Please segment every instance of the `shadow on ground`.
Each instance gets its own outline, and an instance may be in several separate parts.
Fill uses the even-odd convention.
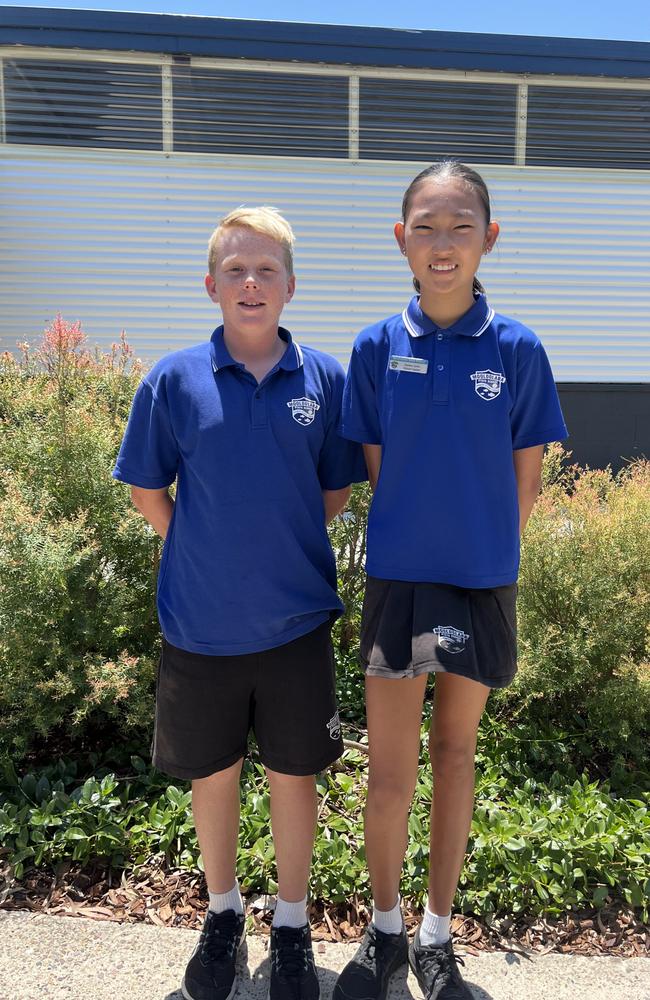
[[[268,994],[269,972],[269,961],[267,956],[252,972],[248,967],[246,954],[242,953],[238,961],[238,984],[236,1000],[266,1000]],[[413,992],[408,981],[408,969],[406,966],[393,976],[387,1000],[421,1000],[421,995],[418,988]],[[317,954],[316,961],[318,971],[321,996],[322,1000],[330,1000],[338,976],[338,972],[319,966]],[[472,992],[474,1000],[493,1000],[492,996],[476,984],[466,981]],[[180,988],[172,993],[168,993],[163,1000],[184,1000]]]

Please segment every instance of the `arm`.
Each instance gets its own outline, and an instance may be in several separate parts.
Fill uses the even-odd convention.
[[[167,488],[159,489],[146,489],[141,487],[131,486],[131,498],[134,505],[137,509],[160,536],[165,539],[174,508],[174,502],[170,496]]]
[[[520,523],[520,534],[523,532],[541,487],[541,472],[544,449],[543,445],[520,449],[513,452],[513,459],[517,483]]]
[[[363,444],[363,448],[368,474],[369,482],[373,493],[378,481],[382,457],[382,446],[373,444]]]
[[[349,486],[338,490],[323,490],[322,492],[325,510],[325,523],[329,524],[337,515],[343,511],[348,501],[351,491],[351,487]]]

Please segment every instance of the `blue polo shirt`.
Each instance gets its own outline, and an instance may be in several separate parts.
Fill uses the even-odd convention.
[[[538,337],[519,322],[494,313],[483,296],[479,296],[466,314],[449,329],[440,329],[421,311],[418,297],[414,297],[404,312],[364,329],[354,343],[344,394],[341,432],[350,440],[382,446],[381,472],[369,514],[366,570],[372,576],[406,581],[447,583],[467,588],[490,588],[515,582],[519,565],[519,512],[512,451],[566,438],[567,434],[549,363]]]
[[[335,560],[326,529],[322,490],[337,490],[366,477],[360,448],[338,435],[344,371],[334,358],[310,348],[301,348],[284,329],[279,332],[288,345],[282,358],[260,383],[228,353],[220,326],[208,343],[176,352],[160,360],[145,377],[137,390],[113,477],[141,488],[158,489],[178,483],[174,511],[162,554],[158,583],[158,611],[163,634],[170,643],[185,650],[212,655],[242,654],[270,649],[307,633],[343,608],[336,594]]]

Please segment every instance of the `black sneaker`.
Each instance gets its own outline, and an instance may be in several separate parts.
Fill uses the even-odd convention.
[[[318,1000],[320,991],[314,960],[309,925],[298,928],[280,926],[271,928],[270,963],[270,975],[269,1000]]]
[[[345,966],[334,987],[333,1000],[385,1000],[391,975],[407,962],[408,946],[406,933],[403,923],[401,932],[397,934],[389,934],[378,930],[372,922],[367,929],[361,944],[353,959]]]
[[[408,959],[420,987],[427,1000],[473,1000],[472,994],[464,982],[458,968],[458,964],[464,965],[463,959],[454,954],[451,938],[443,945],[435,946],[424,946],[420,944],[420,929],[419,927],[409,948]]]
[[[245,939],[245,920],[243,915],[230,910],[218,914],[209,910],[206,916],[201,935],[194,952],[187,965],[181,987],[184,1000],[231,1000],[236,990],[236,967],[237,953]]]

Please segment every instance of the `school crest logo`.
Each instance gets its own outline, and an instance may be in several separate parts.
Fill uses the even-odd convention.
[[[316,413],[320,408],[320,404],[313,400],[306,397],[302,397],[297,399],[293,399],[287,402],[287,406],[291,408],[293,419],[302,426],[307,426],[313,422]]]
[[[331,719],[327,722],[327,726],[330,738],[333,740],[339,740],[341,733],[340,720],[338,710]]]
[[[502,384],[506,382],[506,377],[499,373],[488,370],[474,372],[470,377],[474,383],[475,390],[479,397],[487,401],[494,399],[500,394]]]
[[[470,638],[469,634],[452,626],[437,626],[432,630],[438,637],[440,647],[451,653],[458,653],[464,650],[466,641]]]

